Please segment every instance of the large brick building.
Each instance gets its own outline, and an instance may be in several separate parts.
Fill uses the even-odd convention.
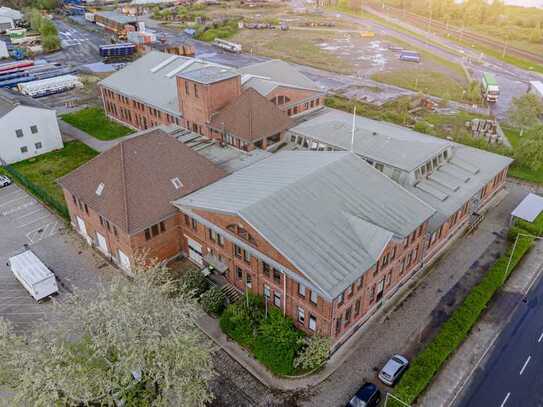
[[[192,261],[199,265],[210,264],[239,289],[262,295],[294,320],[299,328],[307,332],[332,336],[337,343],[366,317],[381,299],[411,275],[420,263],[424,238],[429,220],[435,211],[396,183],[375,170],[354,154],[345,152],[280,152],[174,202],[182,214],[185,252]]]
[[[152,51],[99,83],[104,108],[108,116],[134,128],[145,129],[160,125],[175,125],[184,127],[207,137],[212,137],[225,143],[249,150],[256,147],[268,146],[281,140],[287,125],[289,116],[293,117],[317,110],[323,106],[324,95],[312,81],[285,62],[273,60],[239,69],[235,69],[196,59]],[[274,118],[267,123],[277,124],[269,128],[257,127],[253,121],[257,112],[262,117]],[[222,122],[237,122],[229,128],[222,128]],[[246,114],[233,115],[240,106]],[[218,115],[225,117],[221,122],[213,118]]]
[[[222,178],[226,173],[208,160],[174,138],[159,130],[154,130],[122,142],[59,180],[69,210],[72,225],[88,243],[94,246],[104,255],[129,272],[137,255],[164,260],[178,256],[182,251],[182,243],[176,210],[170,202]]]

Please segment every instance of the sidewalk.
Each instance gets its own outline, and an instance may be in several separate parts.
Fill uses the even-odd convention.
[[[496,207],[491,209],[487,218],[473,234],[462,238],[452,244],[443,257],[429,270],[423,271],[406,284],[404,292],[400,292],[377,312],[332,356],[324,369],[316,374],[298,379],[287,379],[275,377],[254,359],[251,355],[225,336],[221,331],[217,320],[204,315],[198,322],[201,329],[206,333],[223,349],[246,368],[252,375],[268,387],[283,390],[298,390],[311,388],[319,393],[307,400],[307,405],[335,405],[344,398],[355,392],[363,380],[372,380],[375,375],[375,369],[383,363],[393,353],[406,350],[410,342],[422,335],[434,311],[444,296],[448,294],[474,263],[478,261],[497,238],[496,232],[504,230],[508,221],[507,215],[526,194],[526,190],[512,184],[510,193]]]
[[[543,260],[543,241],[537,241],[518,269],[514,271],[502,290],[498,294],[490,307],[473,329],[471,334],[458,350],[444,366],[439,374],[420,400],[418,405],[426,407],[439,407],[452,406],[461,399],[462,391],[466,389],[474,371],[479,368],[503,329],[508,325],[510,316],[532,285],[541,275]]]
[[[126,136],[112,140],[100,140],[77,128],[65,122],[59,118],[58,122],[61,133],[64,135],[82,142],[96,151],[100,152],[104,152],[108,150],[122,141],[131,138],[140,134],[140,132],[136,132]]]

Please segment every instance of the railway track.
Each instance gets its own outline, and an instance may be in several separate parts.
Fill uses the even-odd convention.
[[[432,20],[430,25],[430,19],[410,12],[403,12],[402,10],[387,6],[386,10],[394,17],[409,22],[418,27],[428,27],[430,30],[437,31],[442,34],[446,34],[457,37],[458,39],[471,41],[491,48],[497,50],[503,50],[505,46],[504,41],[497,41],[489,38],[466,30],[456,26],[448,25],[436,20]],[[515,47],[507,45],[506,50],[507,55],[518,57],[539,64],[543,64],[543,56]],[[368,5],[367,7],[377,13],[382,15],[382,11],[372,6]]]

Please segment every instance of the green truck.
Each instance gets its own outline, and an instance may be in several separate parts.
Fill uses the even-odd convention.
[[[484,100],[489,103],[496,103],[500,92],[499,87],[495,78],[492,73],[484,72],[481,83],[481,93]]]

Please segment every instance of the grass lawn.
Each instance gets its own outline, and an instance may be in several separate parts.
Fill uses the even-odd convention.
[[[133,130],[109,119],[106,116],[101,108],[91,107],[74,112],[62,115],[62,120],[100,140],[113,140],[127,135],[133,133]]]
[[[51,152],[12,165],[12,167],[35,184],[40,187],[59,202],[64,203],[64,198],[61,189],[56,183],[57,179],[69,173],[97,155],[98,153],[86,145],[78,141],[72,141],[65,144],[64,149]]]
[[[282,59],[292,63],[303,64],[316,68],[338,73],[349,74],[353,73],[353,68],[349,61],[337,56],[333,53],[322,49],[317,44],[329,41],[341,35],[332,31],[308,31],[291,29],[287,31],[273,30],[242,30],[231,39],[235,42],[241,43],[245,51],[269,57]]]
[[[456,80],[444,73],[425,70],[420,70],[416,68],[407,68],[402,70],[397,70],[386,72],[380,72],[370,76],[374,80],[393,85],[449,100],[464,101],[464,87]]]

